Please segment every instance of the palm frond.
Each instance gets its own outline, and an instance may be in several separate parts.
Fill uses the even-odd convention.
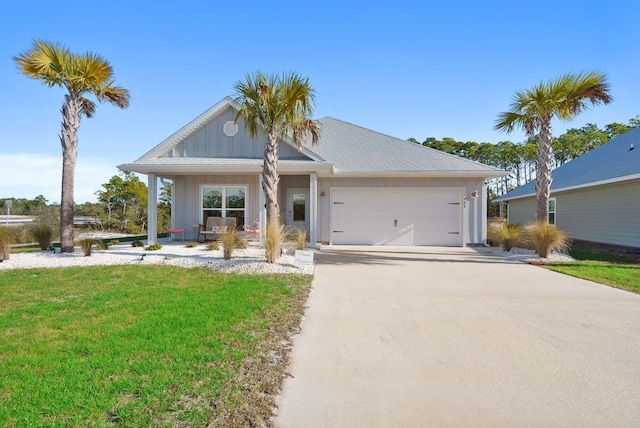
[[[96,93],[96,97],[101,101],[105,100],[121,108],[126,108],[129,106],[130,98],[130,94],[128,90],[119,86],[112,86],[112,81],[109,86],[98,88]]]
[[[278,74],[266,74],[258,71],[253,74],[246,73],[244,80],[238,82],[234,85],[235,93],[235,101],[241,106],[236,116],[236,121],[242,118],[247,129],[251,136],[255,137],[260,131],[277,135],[289,135],[297,145],[310,136],[313,143],[317,142],[319,135],[319,124],[307,118],[313,114],[315,92],[307,79],[294,72]]]
[[[38,80],[49,86],[63,86],[68,77],[67,68],[72,56],[68,49],[60,45],[40,40],[34,40],[33,45],[31,49],[13,57],[13,59],[18,65],[20,72],[31,78]]]
[[[86,117],[91,118],[94,114],[96,109],[96,105],[90,100],[84,97],[80,97],[80,100],[82,111],[86,116]]]
[[[113,70],[108,61],[98,54],[88,52],[83,54],[73,54],[65,46],[36,39],[31,49],[13,58],[16,62],[21,72],[29,77],[39,80],[49,86],[58,86],[65,87],[70,93],[79,96],[88,93],[94,94],[99,101],[108,101],[122,108],[129,107],[129,92],[125,89],[115,85],[113,79]],[[95,111],[95,105],[90,106],[83,102],[84,112],[89,118]]]
[[[564,120],[569,120],[588,107],[611,102],[610,89],[605,74],[593,71],[585,71],[575,74],[568,73],[548,81],[539,83],[529,90],[516,92],[510,105],[511,111],[500,113],[494,129],[511,133],[515,128],[521,127],[531,137],[543,123],[549,124],[554,117]]]

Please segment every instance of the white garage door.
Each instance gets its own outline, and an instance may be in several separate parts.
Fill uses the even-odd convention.
[[[331,194],[331,244],[390,245],[417,245],[462,246],[462,191],[449,189],[397,188],[333,188]]]

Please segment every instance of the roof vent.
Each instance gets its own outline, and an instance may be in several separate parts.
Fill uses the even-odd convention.
[[[231,137],[235,136],[238,132],[238,124],[233,121],[227,121],[223,126],[223,130],[224,134],[230,137]]]
[[[630,145],[629,151],[634,150],[634,146],[632,142]]]

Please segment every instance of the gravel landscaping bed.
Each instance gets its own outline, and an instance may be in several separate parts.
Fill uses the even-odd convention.
[[[533,264],[546,264],[556,262],[572,262],[576,260],[569,255],[562,253],[551,253],[548,258],[544,258],[537,256],[533,250],[528,250],[520,248],[512,248],[512,250],[508,252],[498,250],[490,253],[493,255],[506,258],[510,260]]]
[[[131,247],[129,243],[110,246],[108,250],[94,250],[91,256],[85,257],[80,249],[76,248],[75,253],[64,253],[44,251],[11,254],[9,260],[4,260],[0,265],[0,270],[13,269],[69,267],[104,265],[146,264],[161,264],[185,267],[206,267],[219,271],[247,274],[262,273],[292,273],[306,275],[313,275],[316,264],[297,264],[293,255],[284,254],[273,264],[266,263],[263,249],[255,247],[234,250],[232,258],[228,260],[223,259],[221,250],[208,250],[205,244],[201,244],[196,247],[186,248],[185,243],[165,242],[161,241],[162,249],[154,251],[148,251],[141,247]]]

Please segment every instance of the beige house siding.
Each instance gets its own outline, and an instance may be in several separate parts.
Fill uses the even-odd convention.
[[[511,224],[523,224],[535,220],[536,212],[536,201],[535,197],[528,197],[509,201],[508,208],[508,222]]]
[[[361,187],[365,188],[386,187],[403,187],[407,188],[414,187],[420,188],[429,187],[464,188],[463,195],[466,201],[465,216],[466,222],[462,228],[473,236],[474,230],[472,207],[471,194],[474,190],[483,193],[483,179],[420,178],[321,178],[318,182],[318,241],[323,242],[329,242],[330,238],[330,188],[345,187]],[[486,209],[486,198],[478,197],[475,204],[477,219],[481,219]],[[483,242],[486,238],[486,231],[476,231],[480,235],[479,242]],[[326,196],[319,196],[324,192]]]
[[[640,247],[640,180],[632,181],[556,193],[552,193],[552,197],[556,197],[556,222],[557,226],[567,232],[571,238],[625,246]],[[535,218],[535,197],[514,200],[509,202],[509,223],[525,223]]]
[[[479,224],[486,209],[486,198],[482,198],[483,186],[483,179],[396,178],[318,178],[318,241],[329,242],[330,236],[330,188],[347,187],[373,188],[377,187],[420,188],[430,187],[447,188],[462,188],[465,205],[463,213],[463,229],[468,242],[483,242],[486,238],[486,230],[475,230],[475,224]],[[247,205],[245,215],[245,222],[251,224],[259,218],[259,201],[260,195],[259,174],[241,174],[236,175],[178,176],[174,178],[174,227],[185,227],[185,239],[196,239],[197,224],[201,223],[201,186],[206,185],[247,185]],[[283,220],[286,208],[287,188],[309,188],[310,182],[309,175],[280,175],[279,202],[281,216]],[[471,199],[471,193],[477,190],[481,195],[476,199]],[[470,238],[478,235],[477,239]],[[473,212],[475,208],[475,222]]]
[[[259,193],[259,179],[258,175],[208,175],[206,176],[179,176],[174,178],[174,186],[173,190],[174,198],[174,227],[185,227],[185,239],[192,240],[196,240],[197,229],[197,225],[202,222],[201,205],[201,187],[204,185],[247,185],[245,216],[245,223],[250,224],[258,219]]]

